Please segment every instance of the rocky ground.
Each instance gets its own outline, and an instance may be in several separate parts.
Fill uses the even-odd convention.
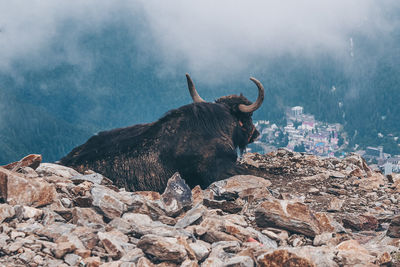
[[[41,163],[41,155],[30,155],[19,161],[0,168],[0,266],[220,266],[400,266],[400,176],[385,176],[370,169],[362,158],[354,154],[342,160],[331,158],[327,159],[288,151],[282,149],[266,155],[246,154],[240,162],[247,168],[265,178],[248,175],[236,176],[214,183],[206,191],[196,187],[191,191],[177,173],[171,178],[164,193],[148,192],[128,192],[117,188],[106,178],[99,174],[91,172],[81,174],[69,168],[49,163]]]

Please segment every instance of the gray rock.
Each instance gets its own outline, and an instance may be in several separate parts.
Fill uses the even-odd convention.
[[[15,214],[15,211],[13,207],[7,204],[0,204],[0,222],[1,224],[4,220],[12,218]]]
[[[82,258],[79,256],[78,255],[69,253],[64,256],[64,260],[68,265],[73,266],[77,266],[79,262],[80,262]]]
[[[104,232],[106,233],[100,232],[98,234],[99,240],[102,242],[103,246],[106,250],[108,255],[114,259],[119,259],[125,254],[125,250],[123,249],[123,245],[129,241],[129,238],[122,233],[114,230],[115,231],[109,232]]]
[[[248,256],[236,256],[226,260],[221,266],[226,266],[226,267],[230,266],[245,267],[253,267],[255,264],[252,258]]]
[[[186,249],[183,245],[179,244],[177,239],[172,237],[163,237],[149,234],[142,237],[136,246],[141,249],[147,254],[151,255],[155,260],[164,261],[168,261],[178,263],[180,263],[184,261],[187,255]]]
[[[93,173],[91,174],[81,175],[79,174],[75,176],[71,177],[71,179],[70,179],[74,184],[78,184],[83,182],[86,181],[92,182],[92,183],[100,185],[105,185],[112,184],[112,183],[109,179],[98,173]]]
[[[161,236],[170,237],[174,237],[179,235],[179,233],[174,227],[166,225],[162,223],[157,221],[153,221],[148,215],[135,213],[125,213],[121,218],[131,224],[129,231],[133,233],[136,236],[141,236],[149,234],[153,234]]]
[[[35,170],[39,175],[40,176],[51,176],[53,175],[69,179],[73,177],[74,176],[80,175],[78,172],[71,168],[56,164],[50,163],[41,163],[39,167]]]
[[[127,250],[125,254],[120,260],[124,262],[137,262],[139,259],[140,258],[145,256],[142,250],[138,248],[133,248],[135,249]]]
[[[112,219],[116,217],[119,217],[127,210],[127,206],[121,200],[121,196],[116,192],[104,186],[100,185],[97,185],[92,188],[91,192],[93,199],[93,206],[97,207],[107,218]]]
[[[191,190],[189,187],[181,177],[179,173],[176,173],[168,180],[166,188],[164,192],[161,196],[161,200],[167,215],[171,217],[175,217],[184,211],[189,209],[193,205],[193,200]]]
[[[177,223],[175,225],[176,228],[184,228],[190,225],[196,221],[201,218],[206,211],[206,208],[200,203],[199,203],[187,212],[183,218],[179,219]]]
[[[210,244],[201,240],[197,240],[196,242],[190,243],[189,244],[190,248],[192,249],[195,254],[197,260],[200,261],[204,260],[209,254],[210,252]]]

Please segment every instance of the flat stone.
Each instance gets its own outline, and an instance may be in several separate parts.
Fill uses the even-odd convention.
[[[257,225],[264,228],[269,227],[275,227],[282,228],[289,231],[303,234],[309,237],[313,237],[320,233],[318,222],[315,218],[315,216],[304,203],[297,202],[293,202],[285,200],[276,200],[268,200],[261,203],[255,212],[255,217]]]
[[[43,214],[43,210],[27,206],[21,206],[19,205],[14,207],[16,214],[16,216],[20,219],[32,219],[30,218],[36,219],[40,218]]]
[[[42,156],[38,154],[31,154],[25,157],[19,161],[15,162],[2,166],[4,168],[11,171],[17,171],[22,168],[25,167],[29,167],[33,169],[34,170],[39,166],[42,160]]]
[[[63,258],[65,254],[72,252],[76,249],[76,247],[73,243],[69,242],[58,242],[55,249],[53,252],[55,257],[59,259],[61,259]]]
[[[152,255],[155,260],[164,261],[170,261],[176,263],[180,263],[184,261],[187,255],[187,253],[184,246],[179,244],[177,238],[168,237],[164,237],[153,235],[144,235],[140,240],[136,246],[144,251],[144,253]]]
[[[197,260],[200,261],[204,260],[209,254],[210,252],[210,244],[201,240],[197,240],[196,242],[190,243],[189,244],[189,245],[194,252]]]
[[[83,226],[87,226],[93,224],[100,224],[100,225],[104,224],[104,222],[102,216],[95,212],[93,209],[89,208],[85,208],[75,207],[72,211],[72,223],[78,225]]]
[[[232,266],[249,267],[253,267],[255,264],[253,260],[250,256],[234,256],[234,257],[227,259],[229,260],[224,261],[223,266]]]
[[[99,232],[98,235],[99,239],[102,243],[108,254],[114,259],[120,259],[125,253],[124,249],[123,248],[123,243],[125,243],[129,240],[127,236],[125,236],[121,233],[117,234],[114,232]]]
[[[97,207],[107,218],[112,219],[116,217],[121,217],[122,214],[127,210],[127,206],[120,200],[121,198],[118,193],[104,186],[97,185],[92,188],[91,192],[93,199],[93,206]]]
[[[14,207],[7,204],[0,204],[0,223],[1,223],[7,219],[14,217],[15,213]]]
[[[172,227],[164,224],[158,221],[153,221],[148,215],[136,213],[125,213],[122,217],[122,219],[129,223],[131,227],[127,231],[135,234],[135,236],[140,237],[144,235],[151,234],[168,237],[174,237],[180,234],[174,227]]]
[[[257,258],[257,263],[261,266],[292,266],[311,267],[315,267],[314,263],[305,258],[297,256],[296,254],[286,251],[288,250],[281,249],[280,250],[276,250],[272,252],[268,252],[262,255]]]
[[[45,236],[53,240],[59,239],[62,235],[66,235],[72,232],[76,227],[75,225],[58,222],[53,222],[55,223],[50,224],[43,228],[37,231],[38,236]]]
[[[137,262],[140,258],[145,256],[142,250],[138,248],[134,248],[136,249],[129,250],[124,254],[120,260],[123,262]]]
[[[344,199],[339,199],[335,197],[330,201],[327,211],[334,212],[340,211],[345,201]]]
[[[208,187],[213,193],[213,198],[216,200],[225,200],[232,201],[238,198],[244,198],[259,199],[268,197],[270,194],[268,188],[271,184],[271,182],[263,178],[251,175],[237,175],[227,179],[215,182]]]
[[[68,265],[73,266],[77,266],[80,261],[82,258],[78,255],[69,253],[64,256],[64,260]]]
[[[337,251],[337,258],[340,259],[341,263],[348,266],[355,266],[353,265],[366,266],[370,265],[375,261],[375,257],[371,256],[368,251],[367,249],[362,246],[355,240],[347,240],[343,242],[336,246]]]
[[[98,173],[91,173],[93,174],[79,175],[81,174],[71,177],[70,181],[71,180],[74,184],[78,184],[81,183],[85,181],[88,181],[95,184],[101,185],[105,185],[112,184],[112,182],[108,179],[102,175]]]
[[[347,213],[349,214],[345,214],[341,217],[343,225],[345,228],[349,228],[356,231],[373,230],[377,229],[379,225],[378,221],[375,217],[371,215],[357,214],[353,214]]]
[[[175,225],[176,228],[184,228],[190,225],[201,218],[206,211],[206,208],[200,203],[199,203],[186,213],[184,217],[178,220],[176,224]]]
[[[101,263],[101,261],[100,257],[87,257],[89,258],[85,258],[83,261],[86,267],[99,267]]]
[[[7,182],[5,184],[0,181],[0,190],[6,190],[6,192],[0,192],[0,196],[6,196],[7,203],[11,205],[24,205],[28,206],[37,207],[43,206],[49,204],[55,200],[57,196],[57,193],[54,185],[48,183],[40,178],[32,180],[24,178],[23,176],[0,167],[0,179]]]
[[[386,234],[387,236],[395,238],[400,238],[400,216],[397,216],[392,219]]]
[[[37,173],[41,176],[51,176],[53,175],[69,179],[75,176],[81,175],[78,172],[71,168],[56,164],[50,163],[42,163],[36,170]]]

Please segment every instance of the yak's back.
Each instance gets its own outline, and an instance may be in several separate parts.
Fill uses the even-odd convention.
[[[100,160],[118,155],[122,153],[127,153],[129,149],[142,145],[150,131],[156,129],[152,129],[153,123],[148,124],[139,124],[128,127],[115,129],[101,132],[93,136],[85,143],[75,148],[66,156],[60,160],[60,164],[68,166],[75,166]]]

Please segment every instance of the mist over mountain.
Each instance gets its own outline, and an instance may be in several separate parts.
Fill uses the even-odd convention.
[[[0,3],[0,152],[0,165],[17,160],[30,153],[42,153],[45,161],[55,161],[99,131],[141,123],[154,121],[169,110],[191,102],[184,74],[190,73],[201,96],[209,102],[223,95],[244,93],[251,101],[257,98],[257,90],[248,77],[253,76],[260,80],[266,89],[265,102],[252,118],[279,121],[283,120],[285,106],[303,105],[306,112],[314,114],[318,120],[343,123],[352,146],[384,145],[385,152],[400,154],[399,140],[394,137],[400,136],[400,65],[400,11],[400,5],[394,1],[361,1],[338,1],[322,4],[317,1],[301,1],[291,5],[257,1],[232,7],[228,1],[196,3],[174,1],[164,4],[140,1],[131,4],[121,1],[109,4],[105,1],[93,1],[66,3],[60,1],[23,3]]]

